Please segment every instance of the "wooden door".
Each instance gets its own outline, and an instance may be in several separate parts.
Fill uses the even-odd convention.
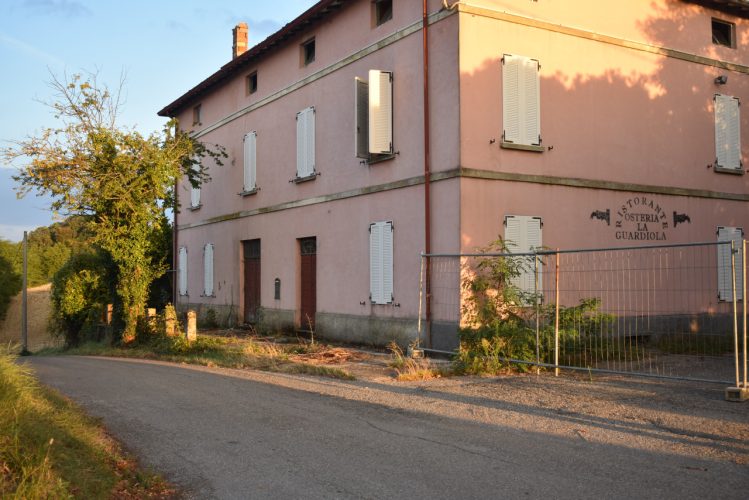
[[[301,289],[300,312],[300,329],[304,331],[312,330],[315,324],[316,302],[316,237],[300,239],[301,267],[301,274],[300,285]]]
[[[258,311],[260,304],[261,265],[260,254],[260,239],[243,241],[244,271],[244,319],[245,323],[256,323],[258,320]]]

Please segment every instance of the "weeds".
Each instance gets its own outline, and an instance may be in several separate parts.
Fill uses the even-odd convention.
[[[405,355],[399,345],[394,342],[390,342],[388,346],[392,356],[389,365],[396,371],[396,379],[400,381],[428,380],[436,378],[440,378],[449,374],[448,370],[442,370],[434,367],[429,360],[421,358],[415,359]]]

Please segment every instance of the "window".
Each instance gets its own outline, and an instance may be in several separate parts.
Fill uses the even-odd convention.
[[[542,221],[540,217],[507,215],[505,219],[505,232],[504,239],[509,251],[513,253],[530,253],[542,246]],[[530,294],[542,288],[540,259],[539,264],[538,284],[536,284],[534,256],[519,257],[522,270],[519,276],[513,279],[512,283],[519,288],[522,292]]]
[[[191,185],[191,193],[190,208],[195,209],[200,208],[201,204],[201,187],[195,187]],[[201,168],[200,164],[193,164],[192,168],[195,173],[199,175]]]
[[[373,304],[387,304],[393,302],[393,224],[391,220],[384,222],[373,222],[370,226],[370,299]]]
[[[374,0],[373,5],[373,15],[374,25],[378,26],[392,19],[393,11],[393,0]]]
[[[248,194],[256,191],[256,141],[257,135],[254,131],[244,135],[244,171],[243,194]]]
[[[732,48],[736,48],[735,39],[735,24],[713,18],[712,21],[712,43]]]
[[[247,91],[248,95],[251,94],[255,93],[257,90],[257,84],[258,82],[257,77],[257,73],[256,71],[247,76]]]
[[[302,65],[305,66],[310,64],[315,61],[315,39],[313,38],[301,44],[301,55]]]
[[[731,258],[731,246],[727,244],[718,245],[717,253],[718,263],[718,292],[719,300],[724,301],[733,301],[733,280],[731,274],[732,265]],[[742,264],[743,256],[742,251],[743,229],[736,227],[718,227],[718,242],[722,242],[733,241],[736,252],[734,260],[736,281],[736,296],[737,300],[743,300],[743,273]]]
[[[314,107],[309,107],[297,113],[297,178],[294,180],[306,180],[315,178],[315,111]]]
[[[193,125],[201,125],[202,123],[202,108],[201,104],[199,104],[193,108]]]
[[[503,86],[503,125],[502,146],[511,148],[518,145],[531,147],[518,149],[541,151],[540,120],[540,108],[539,61],[525,57],[509,55],[505,54],[503,58],[502,78]]]
[[[737,172],[742,172],[740,133],[739,99],[731,96],[716,94],[714,97],[715,131],[716,156],[715,169],[719,170]]]
[[[214,261],[214,244],[209,243],[204,246],[204,286],[203,295],[209,297],[214,296],[214,271],[213,267]]]
[[[370,161],[393,154],[393,73],[371,69],[368,74],[368,81],[359,78],[355,78],[355,152],[356,156]]]
[[[178,290],[180,296],[186,296],[188,288],[187,287],[187,248],[183,246],[179,248],[178,259]]]

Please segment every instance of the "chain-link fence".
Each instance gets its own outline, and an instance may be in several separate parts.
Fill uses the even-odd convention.
[[[505,337],[501,352],[505,360],[551,368],[603,371],[740,384],[746,382],[746,329],[743,242],[728,242],[578,250],[546,250],[528,254],[498,253],[484,254],[422,255],[419,342],[426,350],[456,352],[462,339]]]

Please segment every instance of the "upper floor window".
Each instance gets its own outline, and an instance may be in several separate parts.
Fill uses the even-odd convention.
[[[714,100],[715,137],[716,153],[715,169],[737,173],[742,173],[740,130],[740,104],[738,98],[726,95],[716,94]]]
[[[256,92],[257,90],[258,80],[257,75],[257,71],[254,72],[247,76],[247,92],[248,94],[252,94]]]
[[[502,147],[511,147],[519,145],[523,149],[541,150],[540,121],[540,106],[539,61],[526,57],[505,54],[502,59],[503,109],[503,124]]]
[[[296,117],[297,123],[297,173],[295,181],[311,180],[315,178],[316,174],[315,165],[315,107],[309,107],[299,112]]]
[[[393,155],[393,73],[377,70],[370,70],[368,74],[368,81],[359,78],[355,78],[355,151],[357,157],[372,161]]]
[[[200,125],[202,122],[202,108],[201,104],[199,104],[193,108],[193,125]]]
[[[736,48],[735,37],[735,24],[713,18],[712,21],[712,43],[732,48]]]
[[[305,66],[310,64],[315,61],[315,39],[313,38],[301,44],[301,57],[302,65]]]
[[[393,0],[373,0],[373,17],[374,25],[378,26],[392,19],[393,11]]]
[[[256,153],[257,133],[255,131],[245,134],[243,141],[244,145],[243,172],[244,176],[243,187],[243,194],[251,194],[257,190],[256,183]]]

